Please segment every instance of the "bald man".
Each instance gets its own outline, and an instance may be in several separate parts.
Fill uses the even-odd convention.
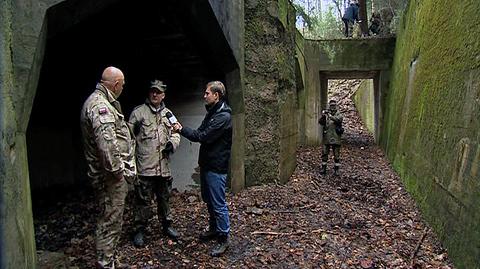
[[[115,252],[122,228],[125,200],[128,190],[127,180],[133,179],[136,174],[136,168],[134,155],[135,149],[135,142],[125,121],[120,105],[117,99],[122,92],[125,81],[122,71],[114,67],[108,67],[103,71],[101,82],[97,84],[96,88],[84,103],[81,113],[81,126],[83,137],[85,154],[88,166],[88,175],[92,180],[101,213],[98,219],[96,231],[97,268],[120,268],[125,266],[118,261]]]

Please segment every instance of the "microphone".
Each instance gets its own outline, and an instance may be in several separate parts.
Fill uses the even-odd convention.
[[[165,114],[168,120],[172,125],[178,123],[178,121],[174,115],[170,112],[168,112]]]

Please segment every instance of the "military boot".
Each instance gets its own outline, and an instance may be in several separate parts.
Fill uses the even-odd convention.
[[[178,232],[172,227],[171,226],[171,221],[163,221],[162,225],[163,229],[162,230],[164,235],[168,236],[170,239],[174,240],[178,240],[179,236]]]
[[[144,239],[144,234],[143,230],[139,230],[134,236],[133,241],[134,246],[140,248],[144,247],[145,244]]]
[[[326,164],[322,164],[320,173],[321,175],[325,175],[326,173],[327,165]]]
[[[217,236],[217,243],[212,250],[210,254],[210,255],[214,257],[218,257],[225,253],[229,246],[228,237],[228,235],[222,233]]]
[[[339,176],[339,168],[340,166],[336,164],[335,163],[334,170],[334,174],[335,176]]]

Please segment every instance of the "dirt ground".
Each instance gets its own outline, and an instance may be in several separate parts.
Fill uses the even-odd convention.
[[[127,262],[134,268],[445,268],[454,268],[446,252],[422,217],[413,200],[405,190],[380,148],[376,146],[371,135],[365,130],[352,102],[349,98],[359,81],[335,81],[331,87],[337,89],[329,95],[338,99],[345,119],[340,176],[333,176],[333,160],[329,161],[328,173],[324,177],[319,174],[321,147],[300,147],[297,152],[297,167],[288,184],[284,185],[273,184],[248,188],[237,194],[228,196],[232,231],[229,251],[221,258],[211,258],[208,254],[213,243],[200,243],[197,237],[207,224],[207,211],[199,196],[198,190],[182,193],[174,192],[171,201],[175,227],[181,235],[181,241],[173,242],[162,236],[158,220],[154,217],[147,232],[147,246],[139,250],[131,244],[132,226],[132,210],[130,205],[126,208],[124,231],[118,250],[123,262]],[[92,268],[95,261],[94,244],[94,232],[95,216],[98,212],[91,191],[87,189],[65,196],[53,205],[35,210],[35,226],[37,249],[63,253],[72,268]]]

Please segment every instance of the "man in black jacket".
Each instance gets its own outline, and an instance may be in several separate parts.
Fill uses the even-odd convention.
[[[360,22],[359,19],[359,5],[357,1],[358,0],[351,0],[349,5],[345,10],[342,20],[344,22],[345,28],[344,33],[346,38],[352,37],[353,31],[353,27],[355,23],[356,22]]]
[[[217,243],[210,253],[213,256],[220,256],[228,249],[228,237],[230,230],[230,225],[228,209],[225,197],[225,189],[232,142],[232,133],[231,110],[225,101],[226,91],[222,82],[218,81],[212,81],[207,84],[204,94],[204,98],[206,105],[207,113],[199,128],[195,130],[187,127],[183,127],[180,123],[174,124],[174,130],[178,132],[183,136],[193,142],[200,142],[199,162],[201,183],[200,183],[202,199],[207,205],[209,216],[209,229],[199,236],[202,241],[217,239]]]

